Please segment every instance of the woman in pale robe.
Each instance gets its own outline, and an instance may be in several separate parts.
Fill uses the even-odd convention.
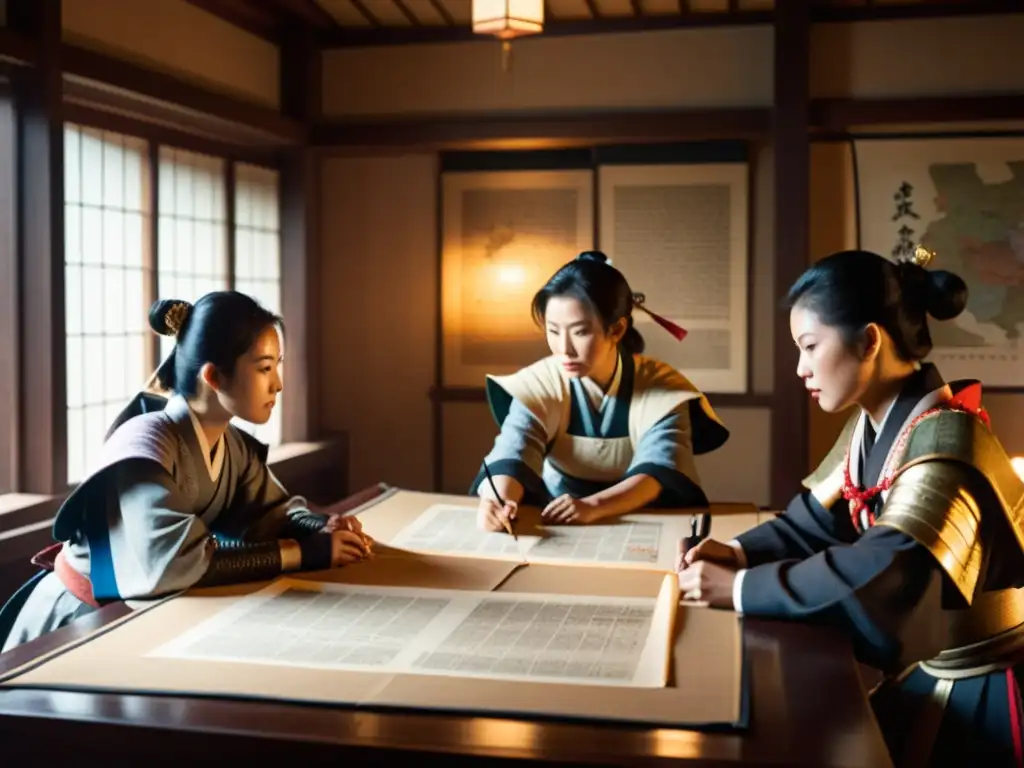
[[[150,324],[155,332],[176,337],[176,346],[154,377],[169,399],[144,391],[119,416],[90,475],[70,494],[57,513],[52,531],[57,542],[32,560],[43,568],[0,610],[0,644],[4,651],[33,639],[113,601],[156,598],[193,587],[269,579],[288,571],[321,569],[360,561],[369,551],[357,520],[311,512],[303,498],[289,496],[267,467],[267,447],[230,423],[234,417],[256,424],[267,422],[281,390],[281,320],[241,292],[218,292],[204,295],[194,306],[184,301],[158,301],[150,311]]]
[[[703,395],[681,373],[665,363],[643,355],[644,340],[634,325],[633,311],[640,308],[681,341],[687,332],[643,308],[643,296],[633,293],[623,275],[600,252],[588,251],[562,267],[532,299],[533,318],[544,328],[552,355],[511,375],[487,377],[487,397],[500,432],[469,492],[479,496],[478,525],[487,530],[500,531],[516,517],[519,503],[540,506],[545,524],[593,523],[648,507],[704,507],[707,503],[693,456],[716,450],[728,439],[728,432]]]

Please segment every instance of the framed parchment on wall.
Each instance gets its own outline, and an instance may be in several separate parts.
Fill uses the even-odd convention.
[[[593,245],[593,178],[591,170],[447,172],[442,177],[443,230],[442,271],[443,386],[449,387],[484,387],[486,374],[505,375],[550,354],[543,334],[531,318],[530,305],[533,295],[559,267]]]
[[[644,294],[646,307],[684,327],[689,335],[680,343],[642,312],[634,312],[635,324],[646,341],[646,353],[677,368],[703,391],[717,393],[745,393],[748,389],[748,296],[749,292],[748,235],[748,163],[742,162],[657,165],[603,165],[599,167],[599,245],[628,280],[633,291]]]
[[[934,347],[930,360],[938,365],[946,379],[977,378],[994,387],[1024,388],[1024,137],[975,137],[961,138],[924,137],[867,139],[855,141],[860,247],[893,259],[912,250],[919,244],[936,253],[928,269],[946,269],[960,275],[969,287],[967,310],[959,317],[947,322],[929,321]]]

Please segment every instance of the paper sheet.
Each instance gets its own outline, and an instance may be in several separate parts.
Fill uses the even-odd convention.
[[[151,657],[348,670],[642,687],[664,687],[667,682],[675,601],[668,576],[659,599],[477,592],[341,585],[283,579],[243,599],[146,655]]]
[[[476,509],[450,505],[432,505],[415,520],[401,531],[390,545],[397,548],[419,551],[467,555],[496,555],[511,556],[523,560],[525,551],[534,543],[521,536],[519,542],[504,532],[497,533],[480,530],[476,523]]]
[[[429,507],[401,530],[390,543],[393,547],[420,552],[517,558],[525,562],[611,564],[669,570],[673,568],[679,540],[685,533],[666,529],[667,517],[655,515],[630,515],[608,524],[545,526],[521,526],[518,542],[506,533],[481,531],[477,526],[475,508],[453,505],[437,504]]]

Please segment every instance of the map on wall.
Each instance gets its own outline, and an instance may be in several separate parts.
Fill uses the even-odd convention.
[[[958,318],[945,322],[929,321],[934,348],[930,360],[939,366],[946,379],[977,378],[991,386],[1024,386],[1024,136],[1007,138],[895,139],[862,140],[855,143],[861,247],[895,259],[912,251],[919,243],[936,254],[928,268],[950,270],[965,279],[969,290],[967,310]]]

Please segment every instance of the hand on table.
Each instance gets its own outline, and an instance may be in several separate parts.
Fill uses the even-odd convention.
[[[542,522],[547,525],[564,524],[584,524],[595,522],[598,518],[596,505],[583,499],[576,499],[568,494],[564,494],[553,500],[542,510],[541,515]]]
[[[487,531],[498,532],[505,531],[505,520],[510,524],[517,518],[518,507],[516,502],[509,500],[505,502],[504,506],[495,500],[483,496],[479,501],[477,513],[477,523],[479,528]]]
[[[361,533],[348,530],[338,530],[328,534],[332,538],[331,567],[338,567],[358,562],[372,556],[371,550],[372,540]]]
[[[688,566],[700,561],[711,562],[738,570],[740,565],[735,548],[713,539],[705,539],[691,549],[687,546],[687,539],[679,541],[679,551],[675,570],[680,571]]]
[[[730,547],[709,538],[687,552],[683,552],[683,542],[680,542],[680,557],[677,565],[680,593],[681,597],[686,600],[706,602],[710,607],[728,609],[734,609],[733,588],[738,567],[735,551]]]
[[[347,516],[335,513],[331,513],[320,532],[329,533],[345,530],[357,533],[362,533],[362,525],[358,518],[354,516]]]

